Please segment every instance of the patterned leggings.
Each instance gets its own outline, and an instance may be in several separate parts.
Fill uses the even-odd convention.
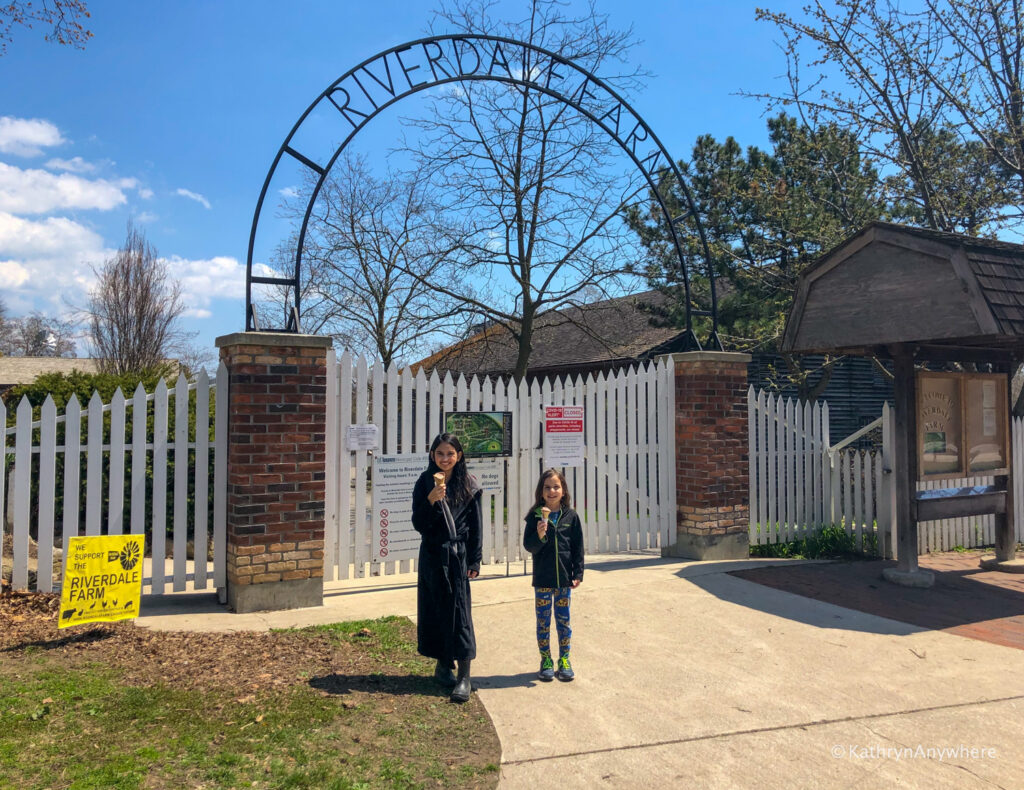
[[[552,605],[554,605],[555,622],[559,640],[559,655],[569,656],[571,637],[570,617],[571,587],[559,588],[545,588],[537,587],[535,591],[535,605],[537,629],[537,642],[542,657],[550,657],[550,625]]]

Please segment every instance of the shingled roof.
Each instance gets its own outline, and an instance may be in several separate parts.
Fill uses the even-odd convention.
[[[660,326],[655,312],[668,304],[669,298],[656,290],[545,313],[537,317],[533,336],[528,378],[613,369],[646,360],[658,354],[681,350],[684,332],[674,327]],[[510,375],[514,369],[519,349],[510,332],[504,326],[492,326],[413,364],[413,370],[437,371],[440,376],[446,373],[497,377]]]
[[[872,353],[882,346],[903,343],[997,349],[1018,353],[1024,350],[1024,245],[878,222],[876,221],[802,271],[782,345],[782,351]]]

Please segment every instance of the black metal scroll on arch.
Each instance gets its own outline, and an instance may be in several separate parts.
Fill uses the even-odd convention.
[[[280,147],[268,173],[255,210],[248,247],[246,274],[246,332],[260,328],[252,302],[252,284],[287,285],[295,298],[283,332],[300,332],[301,300],[300,275],[303,246],[312,209],[329,171],[354,136],[375,116],[399,100],[420,91],[448,83],[470,81],[496,81],[527,87],[551,96],[574,108],[615,140],[645,177],[664,215],[679,261],[686,301],[687,348],[695,351],[703,348],[693,331],[693,317],[709,317],[713,326],[706,346],[719,351],[715,278],[704,230],[689,190],[677,166],[653,131],[624,99],[598,77],[557,54],[530,44],[503,37],[459,34],[428,37],[393,47],[360,63],[331,84],[308,106]],[[270,184],[280,162],[286,155],[317,175],[317,181],[308,201],[294,251],[294,274],[291,278],[253,275],[253,254],[258,224]],[[301,151],[292,145],[303,124],[318,108],[339,114],[352,128],[336,149],[318,162],[311,151]],[[692,304],[689,272],[676,227],[689,218],[696,227],[710,290],[710,309],[698,309]],[[686,204],[683,214],[673,216],[661,191],[671,176],[682,192]]]

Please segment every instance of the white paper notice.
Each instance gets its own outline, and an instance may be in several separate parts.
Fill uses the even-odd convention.
[[[983,434],[986,438],[996,436],[997,432],[997,412],[995,408],[991,409],[987,408],[983,410]]]
[[[362,450],[375,450],[379,448],[379,431],[378,426],[371,424],[362,424],[358,425],[351,425],[347,427],[346,439],[347,449],[351,451]]]
[[[372,513],[372,561],[377,562],[409,559],[418,557],[420,537],[411,524],[413,488],[419,476],[427,467],[427,460],[424,454],[420,454],[384,455],[375,457],[373,462]]]
[[[469,471],[476,479],[478,484],[485,494],[500,495],[504,488],[505,458],[476,458],[467,460],[467,467]]]
[[[983,408],[988,409],[996,407],[996,382],[992,381],[982,381],[983,393]]]
[[[544,441],[543,450],[545,467],[581,466],[584,462],[584,406],[544,406]]]

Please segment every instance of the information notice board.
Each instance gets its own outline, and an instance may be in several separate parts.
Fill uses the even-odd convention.
[[[426,456],[421,453],[411,454],[377,455],[373,461],[371,558],[373,562],[413,559],[418,556],[420,537],[412,525],[412,493],[417,479],[427,466]]]
[[[548,467],[569,467],[584,465],[584,421],[585,407],[581,405],[561,405],[559,406],[544,406],[544,443],[543,447],[544,465]]]
[[[980,474],[1005,473],[1008,467],[1008,407],[1007,378],[1005,374],[994,374],[920,371],[917,375],[917,444],[919,463],[919,476],[924,479],[965,477]]]
[[[419,555],[420,537],[412,526],[412,496],[416,481],[427,468],[427,459],[423,453],[409,454],[379,455],[373,460],[373,484],[371,496],[372,540],[371,562],[414,559]],[[501,458],[467,459],[468,471],[476,478],[485,496],[495,496],[501,503],[505,484],[505,459]]]

